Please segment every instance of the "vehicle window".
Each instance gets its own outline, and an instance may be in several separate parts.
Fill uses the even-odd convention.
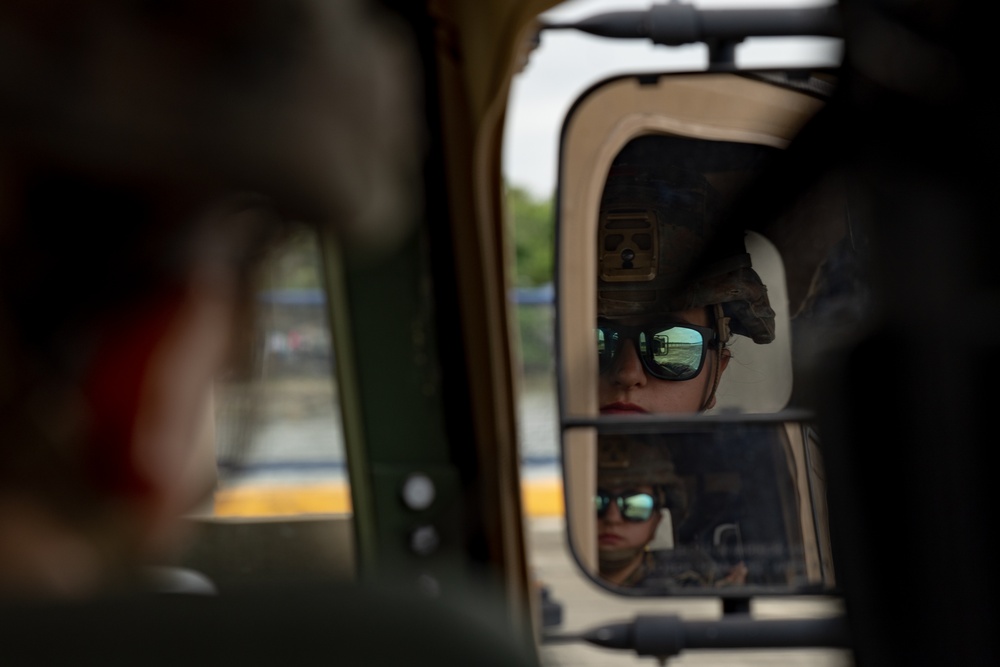
[[[245,375],[221,378],[216,387],[214,435],[218,480],[213,500],[196,516],[199,533],[186,563],[215,577],[250,581],[277,576],[305,576],[311,573],[350,576],[353,559],[350,491],[334,369],[336,363],[327,317],[327,305],[317,241],[312,231],[304,228],[275,248],[265,265],[257,301],[256,329],[246,334],[253,336],[253,358]]]
[[[314,237],[305,230],[276,250],[265,269],[265,288],[260,294],[256,337],[258,358],[254,377],[220,381],[217,396],[217,435],[220,482],[213,510],[215,516],[284,516],[320,513],[349,513],[351,508],[344,462],[344,448],[333,369],[334,359],[317,247]]]

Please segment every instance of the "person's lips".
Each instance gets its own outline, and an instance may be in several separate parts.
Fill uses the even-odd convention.
[[[598,541],[599,545],[610,546],[614,546],[620,544],[624,539],[623,537],[614,533],[600,533],[598,536]]]
[[[642,414],[647,412],[647,410],[637,405],[626,402],[616,402],[602,406],[600,409],[601,414]]]

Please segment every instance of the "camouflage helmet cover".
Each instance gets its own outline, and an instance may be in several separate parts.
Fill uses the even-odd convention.
[[[610,171],[602,195],[598,233],[598,315],[608,317],[661,314],[721,303],[733,333],[744,335],[761,344],[774,340],[774,312],[768,300],[767,289],[752,266],[742,234],[717,239],[722,198],[705,176],[687,166],[664,165],[661,152],[653,159],[647,151],[639,156],[629,145],[617,158]]]
[[[598,456],[597,483],[600,488],[626,488],[649,485],[659,490],[657,501],[660,505],[680,510],[685,507],[684,482],[677,473],[668,448],[661,443],[657,444],[646,438],[626,435],[602,435],[598,440]]]

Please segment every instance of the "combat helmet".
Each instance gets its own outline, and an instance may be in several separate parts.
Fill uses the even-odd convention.
[[[726,142],[709,142],[649,134],[633,140],[619,153],[612,165],[602,193],[598,230],[598,315],[604,317],[655,315],[720,304],[729,328],[720,327],[720,336],[725,342],[729,332],[749,337],[756,343],[770,343],[774,340],[775,314],[769,303],[766,287],[753,267],[744,242],[744,233],[719,235],[722,197],[701,171],[690,147],[692,143],[702,146]]]
[[[661,442],[654,442],[655,436],[604,434],[598,439],[597,483],[600,488],[624,488],[648,485],[656,489],[658,506],[682,512],[686,507],[686,495],[683,481],[677,473],[669,449]]]

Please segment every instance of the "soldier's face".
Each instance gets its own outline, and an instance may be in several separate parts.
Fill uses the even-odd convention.
[[[633,341],[625,341],[613,360],[601,373],[599,380],[599,406],[602,414],[678,413],[695,412],[712,407],[715,401],[711,396],[716,364],[720,364],[720,355],[715,349],[706,350],[705,360],[700,373],[692,379],[679,381],[660,379],[649,374],[643,365]],[[710,316],[707,308],[698,308],[669,314],[671,319],[702,326],[710,326]],[[632,326],[642,324],[642,318],[620,319],[621,324]],[[723,371],[728,361],[728,356],[723,356],[721,360]]]
[[[642,521],[626,520],[615,502],[611,502],[603,515],[599,516],[597,530],[599,551],[639,551],[652,540],[661,519],[659,511],[653,512],[649,519]],[[639,485],[626,487],[612,487],[605,490],[612,495],[636,493],[643,493],[654,495],[653,487],[648,485]]]

